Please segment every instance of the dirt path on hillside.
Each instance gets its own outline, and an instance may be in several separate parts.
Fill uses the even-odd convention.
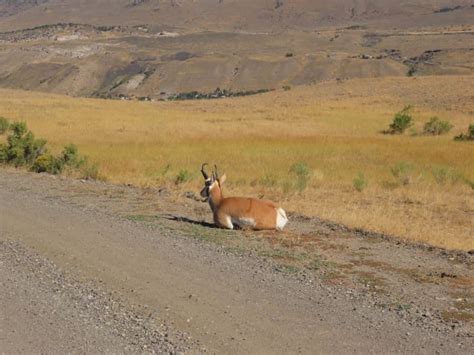
[[[468,353],[473,346],[472,307],[473,276],[472,255],[409,246],[368,233],[353,231],[331,223],[300,216],[291,216],[289,230],[283,234],[222,231],[209,227],[208,207],[196,201],[192,192],[175,202],[165,190],[147,190],[90,182],[83,182],[11,171],[0,170],[0,279],[1,286],[0,350],[7,353],[28,352],[154,351],[159,352],[207,351],[221,353],[379,353],[383,352],[428,353]]]

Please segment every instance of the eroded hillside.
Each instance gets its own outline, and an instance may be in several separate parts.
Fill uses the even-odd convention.
[[[313,0],[124,0],[95,1],[91,0],[75,0],[66,2],[59,0],[1,0],[0,5],[0,14],[4,17],[0,24],[0,29],[16,29],[66,21],[99,25],[108,24],[123,25],[152,24],[159,26],[170,26],[177,29],[223,31],[280,31],[286,29],[298,29],[313,30],[322,26],[344,25],[356,22],[375,23],[377,28],[391,28],[395,27],[412,28],[423,26],[459,24],[472,24],[472,0],[412,0],[401,2],[389,0],[370,1],[364,0],[337,0],[333,1]]]
[[[343,80],[353,78],[417,75],[472,75],[474,66],[474,9],[469,1],[432,1],[412,0],[403,6],[393,1],[376,2],[339,0],[334,2],[269,0],[260,2],[219,0],[187,1],[74,1],[66,3],[50,0],[46,1],[0,1],[0,86],[94,97],[160,99],[174,94],[194,91],[209,93],[218,88],[241,92],[288,87],[330,80]]]

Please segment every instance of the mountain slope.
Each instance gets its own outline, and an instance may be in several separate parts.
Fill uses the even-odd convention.
[[[238,91],[281,88],[285,86],[310,84],[327,80],[343,80],[353,78],[416,75],[471,75],[474,71],[474,49],[472,40],[474,32],[474,8],[471,0],[408,0],[401,2],[389,0],[336,0],[331,2],[319,0],[105,0],[98,1],[86,0],[0,0],[0,86],[61,93],[80,96],[161,98],[189,91],[212,92],[218,87]]]
[[[85,23],[99,25],[128,25],[147,24],[192,30],[212,30],[277,31],[284,29],[314,29],[321,26],[342,25],[361,22],[376,22],[379,26],[392,27],[397,25],[412,27],[422,25],[432,25],[468,23],[472,18],[472,0],[408,0],[401,2],[389,0],[335,0],[331,1],[315,0],[185,0],[76,0],[65,2],[61,0],[0,0],[0,30],[15,29],[61,22]]]

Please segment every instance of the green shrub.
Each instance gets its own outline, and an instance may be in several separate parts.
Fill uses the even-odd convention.
[[[64,147],[64,148],[60,156],[65,165],[76,167],[81,163],[80,159],[79,159],[77,146],[73,144],[69,144]]]
[[[39,173],[43,172],[47,172],[50,168],[54,159],[54,157],[50,154],[43,154],[36,159],[31,169],[33,171]]]
[[[15,122],[10,125],[9,124],[9,128],[12,132],[14,137],[19,138],[26,134],[27,133],[27,129],[26,122]]]
[[[47,141],[43,139],[36,139],[33,133],[28,130],[25,122],[16,122],[8,124],[7,133],[7,144],[0,144],[0,163],[12,164],[16,167],[25,166],[36,172],[46,172],[52,174],[60,174],[64,169],[67,166],[75,170],[80,170],[83,178],[97,179],[98,175],[98,170],[96,166],[88,164],[87,159],[80,157],[76,146],[72,144],[66,145],[60,155],[56,157],[49,153],[46,148]],[[0,125],[2,125],[4,121],[0,120]]]
[[[294,181],[294,185],[296,190],[301,193],[304,189],[305,190],[309,181],[311,173],[311,172],[310,168],[304,163],[300,162],[295,164],[290,168],[290,172],[296,175],[296,179]]]
[[[368,185],[368,181],[364,174],[361,172],[359,172],[355,179],[354,177],[353,184],[354,187],[357,191],[362,192]]]
[[[407,185],[411,183],[412,181],[412,175],[414,171],[414,167],[410,164],[405,162],[399,162],[392,167],[391,170],[392,175],[396,178],[401,185]]]
[[[466,134],[463,133],[455,137],[454,139],[458,141],[467,141],[474,140],[474,123],[471,123],[469,126]]]
[[[184,183],[191,180],[192,178],[192,173],[185,169],[181,169],[176,177],[175,182],[176,185]]]
[[[431,117],[429,121],[424,125],[423,133],[429,135],[440,135],[448,133],[453,127],[453,126],[450,122],[441,120],[437,117]]]
[[[6,118],[2,117],[0,117],[0,134],[4,134],[8,129],[10,124],[9,125],[9,121]]]
[[[96,166],[89,164],[86,158],[80,158],[78,152],[77,148],[73,143],[65,146],[61,154],[56,157],[48,153],[45,153],[38,156],[33,163],[31,170],[39,173],[44,172],[52,174],[59,174],[63,172],[65,167],[69,167],[75,170],[79,170],[81,178],[90,179],[96,179],[98,175],[98,170]]]
[[[56,174],[60,174],[63,170],[64,166],[64,162],[59,158],[55,157],[49,153],[45,153],[37,157],[32,165],[31,170],[38,173],[45,172],[56,175]]]
[[[0,144],[0,163],[7,163],[8,159],[8,149],[7,145],[3,144]]]
[[[287,85],[285,85],[281,88],[285,91],[287,91],[291,90],[291,86]]]
[[[405,131],[407,129],[413,125],[413,121],[412,116],[410,112],[412,108],[411,106],[406,106],[404,109],[399,112],[395,114],[393,121],[389,126],[389,130],[384,133],[395,134],[403,134]]]
[[[14,165],[17,167],[33,163],[35,159],[46,151],[45,147],[46,141],[42,139],[35,139],[33,133],[28,130],[25,122],[14,122],[8,126],[9,135],[7,136],[6,157],[6,162]]]

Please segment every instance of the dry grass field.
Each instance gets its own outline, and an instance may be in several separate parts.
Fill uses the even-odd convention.
[[[472,76],[427,76],[413,78],[404,77],[334,81],[249,97],[215,100],[168,102],[111,101],[0,89],[0,115],[12,120],[24,120],[36,135],[47,139],[53,150],[59,151],[64,144],[73,143],[98,166],[102,177],[112,183],[128,183],[144,186],[166,186],[178,196],[184,191],[199,191],[202,181],[199,169],[202,162],[216,163],[228,175],[226,194],[245,194],[279,200],[287,210],[317,216],[353,226],[391,234],[401,238],[448,248],[468,250],[474,249],[474,191],[470,185],[474,179],[474,144],[469,142],[453,142],[453,136],[467,129],[468,124],[474,121]],[[402,136],[385,135],[381,133],[405,105],[413,105],[414,128]],[[446,136],[432,137],[418,135],[426,121],[435,115],[452,123],[455,128]],[[354,180],[361,172],[367,185],[360,193],[354,188]]]

